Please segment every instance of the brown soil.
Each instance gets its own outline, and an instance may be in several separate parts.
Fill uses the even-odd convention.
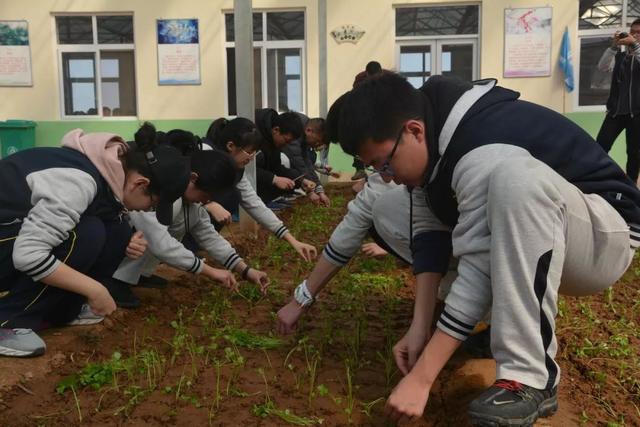
[[[282,252],[262,229],[254,239],[243,237],[235,227],[229,238],[252,265],[259,263],[274,281],[270,295],[254,304],[215,288],[214,284],[164,266],[160,267],[159,274],[172,280],[167,290],[136,289],[144,305],[138,310],[120,310],[100,325],[50,330],[41,333],[47,344],[46,355],[33,359],[0,359],[0,426],[46,425],[51,426],[88,425],[267,426],[288,424],[277,416],[259,417],[253,414],[254,405],[264,404],[267,393],[276,406],[300,416],[322,418],[324,426],[348,425],[349,391],[345,359],[351,362],[353,404],[351,422],[356,425],[387,425],[382,413],[384,399],[400,377],[397,371],[384,371],[388,347],[406,330],[411,318],[414,283],[407,268],[390,260],[372,261],[358,257],[338,277],[302,322],[296,335],[284,338],[284,343],[275,349],[263,350],[238,347],[238,351],[245,359],[227,393],[226,388],[235,371],[228,361],[217,369],[215,361],[225,361],[224,347],[231,347],[221,336],[212,341],[210,329],[201,327],[207,314],[212,312],[215,302],[228,298],[231,304],[219,315],[223,322],[266,336],[273,332],[274,314],[289,297],[293,288],[310,268],[287,250]],[[491,359],[474,359],[460,351],[447,366],[433,390],[423,418],[410,424],[417,426],[466,426],[468,422],[465,407],[476,395],[493,382],[495,365]],[[562,351],[560,361],[564,374],[560,389],[560,411],[552,417],[537,422],[541,426],[570,426],[579,424],[583,412],[589,416],[588,422],[602,423],[613,418],[592,398],[594,382],[589,380],[584,361]],[[118,384],[108,384],[97,390],[83,386],[59,395],[56,385],[67,376],[81,371],[88,363],[109,361],[116,350],[125,358],[138,355],[146,349],[156,351],[163,360],[161,369],[150,379],[149,370],[117,375]],[[383,292],[365,292],[359,304],[357,298],[345,304],[345,292],[339,283],[353,273],[369,274],[378,270],[387,277],[401,278],[404,285],[391,299]],[[301,220],[310,208],[297,205],[294,217],[284,215],[300,239],[312,242],[321,249],[345,208],[344,201],[333,208],[319,230],[303,230]],[[296,345],[305,335],[319,355],[315,384],[326,386],[328,394],[321,396],[318,389],[310,399],[304,347]],[[623,415],[627,425],[640,425],[640,417],[626,400],[638,402],[638,396],[612,393],[606,397],[616,415]],[[183,347],[180,353],[173,351],[178,329],[171,323],[181,320],[195,345],[190,353]],[[592,310],[602,319],[613,318],[608,307],[593,305]],[[575,329],[560,335],[561,346],[571,344]],[[332,187],[333,196],[344,195],[350,197],[348,188]],[[362,337],[356,350],[353,337],[359,330]],[[368,416],[365,404],[377,400]],[[613,373],[614,367],[602,364],[597,367]],[[221,394],[216,408],[216,387]],[[636,338],[631,345],[639,346]]]

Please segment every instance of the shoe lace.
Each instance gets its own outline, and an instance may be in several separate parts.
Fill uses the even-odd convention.
[[[523,385],[517,381],[511,380],[500,379],[500,380],[495,381],[494,386],[502,388],[512,392],[517,393],[523,391],[524,389]]]

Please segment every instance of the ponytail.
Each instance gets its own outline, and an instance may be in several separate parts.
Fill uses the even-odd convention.
[[[227,143],[232,142],[237,148],[244,149],[252,149],[259,150],[262,144],[262,136],[252,121],[245,118],[239,117],[229,121],[224,118],[216,119],[210,126],[207,132],[207,138],[216,148],[228,152]]]

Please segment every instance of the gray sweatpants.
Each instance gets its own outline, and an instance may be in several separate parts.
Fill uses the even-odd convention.
[[[491,348],[497,363],[497,378],[515,380],[539,389],[552,387],[558,384],[560,368],[554,359],[557,351],[555,321],[559,293],[570,295],[587,295],[599,292],[609,287],[622,276],[632,260],[633,252],[630,245],[629,228],[617,211],[598,195],[583,193],[545,164],[533,158],[518,158],[502,163],[491,176],[488,193],[487,214],[491,236],[489,261],[490,265],[492,298],[491,315],[492,319]]]

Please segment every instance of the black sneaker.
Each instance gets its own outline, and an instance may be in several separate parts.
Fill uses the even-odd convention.
[[[131,291],[131,285],[123,281],[114,278],[104,279],[103,282],[104,286],[108,289],[117,306],[121,308],[127,308],[131,309],[140,307],[140,299]]]
[[[487,427],[510,426],[520,426],[525,427],[532,426],[539,417],[546,417],[555,413],[558,407],[557,398],[557,386],[549,390],[540,390],[520,383],[516,381],[500,379],[496,381],[490,388],[486,390],[477,398],[470,403],[469,414],[473,425]]]
[[[139,287],[146,288],[165,289],[168,285],[168,280],[165,279],[156,275],[152,275],[148,277],[144,276],[140,277],[138,284]]]

